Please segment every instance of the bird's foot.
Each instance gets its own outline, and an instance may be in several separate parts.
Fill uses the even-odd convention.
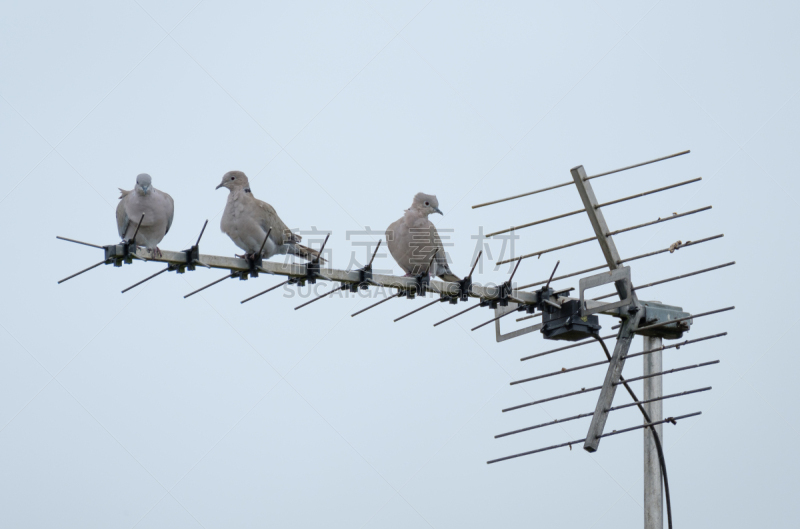
[[[159,257],[159,258],[163,256],[161,251],[157,246],[152,250],[151,251],[151,255],[155,257]]]

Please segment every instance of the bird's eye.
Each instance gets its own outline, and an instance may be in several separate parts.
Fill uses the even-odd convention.
[[[428,201],[426,201],[425,204],[425,206],[429,206],[430,205]]]
[[[231,179],[232,180],[234,180],[236,178],[232,176]]]

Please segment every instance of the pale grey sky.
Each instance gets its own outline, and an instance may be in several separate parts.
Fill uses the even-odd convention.
[[[700,176],[703,182],[604,210],[613,229],[709,205],[714,210],[616,237],[621,255],[630,256],[724,232],[724,239],[631,264],[635,285],[735,260],[735,267],[650,289],[645,296],[698,312],[736,304],[737,311],[697,320],[689,338],[728,330],[729,337],[664,353],[665,369],[720,358],[719,365],[664,378],[665,393],[711,385],[714,391],[664,403],[667,416],[701,410],[704,415],[663,429],[676,527],[790,527],[798,519],[796,379],[800,365],[791,336],[797,331],[798,186],[791,161],[800,140],[800,6],[795,2],[461,2],[451,1],[255,2],[122,0],[113,2],[5,2],[0,5],[0,243],[5,255],[0,273],[0,527],[161,528],[274,527],[636,527],[642,523],[642,439],[639,431],[604,440],[598,453],[562,449],[489,466],[486,460],[583,437],[586,420],[497,440],[493,434],[594,409],[595,394],[502,414],[502,407],[600,383],[602,368],[510,388],[508,381],[600,359],[597,346],[521,363],[518,358],[556,346],[536,334],[497,344],[492,327],[468,331],[492,315],[479,310],[434,329],[432,323],[463,307],[438,305],[395,324],[392,319],[425,302],[398,300],[351,319],[368,299],[329,299],[295,312],[298,299],[279,291],[242,306],[239,301],[280,280],[272,277],[224,283],[185,301],[182,295],[222,275],[218,270],[165,275],[124,295],[119,290],[158,270],[158,265],[104,266],[59,286],[57,280],[102,259],[98,250],[56,241],[56,234],[105,245],[119,241],[113,216],[119,187],[130,188],[141,171],[176,199],[175,221],[161,248],[184,250],[209,218],[201,252],[229,256],[239,251],[218,228],[226,192],[213,190],[224,172],[236,168],[249,174],[254,195],[271,203],[292,228],[331,232],[332,266],[346,269],[357,243],[378,239],[420,191],[437,195],[445,216],[433,219],[442,230],[451,229],[453,270],[463,276],[476,249],[474,236],[582,207],[573,187],[473,211],[473,204],[567,181],[570,168],[583,163],[589,175],[690,148],[691,155],[592,181],[601,202]],[[523,284],[545,278],[559,258],[564,273],[603,263],[600,249],[591,243],[523,262],[515,278]],[[588,219],[577,216],[518,232],[517,255],[590,236]],[[509,271],[488,261],[476,282],[503,281]],[[634,408],[611,416],[608,429],[640,423]],[[384,252],[375,265],[400,271]],[[641,374],[641,361],[630,361],[624,374]],[[500,241],[489,241],[493,260],[499,259]],[[615,320],[601,317],[606,334]],[[347,235],[368,228],[377,235]]]

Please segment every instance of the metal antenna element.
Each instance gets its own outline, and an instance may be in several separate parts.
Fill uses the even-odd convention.
[[[272,230],[271,226],[267,232],[260,248],[258,255],[261,255],[263,251],[265,245],[267,241]]]
[[[399,321],[424,309],[431,306],[444,301],[447,301],[447,297],[442,297],[422,306],[411,311],[393,320],[395,322]]]
[[[602,365],[609,364],[609,359],[570,368],[562,368],[561,370],[523,379],[510,382],[510,386],[551,377]],[[726,336],[728,332],[724,332],[691,340],[686,340],[682,342],[645,351],[625,355],[625,359],[641,356],[675,348],[679,349],[684,346],[708,340]]]
[[[106,260],[104,260],[78,272],[58,281],[58,285],[66,281],[84,273],[93,269],[101,265],[106,263]]]
[[[320,259],[325,246],[327,243],[330,236],[330,233],[328,233],[325,238],[318,253],[314,258],[312,262],[318,263]],[[377,252],[377,247],[376,250]]]
[[[643,197],[697,182],[702,181],[701,177],[693,179],[655,189],[618,199],[595,205],[594,208],[600,208],[624,202],[630,200]],[[498,231],[484,235],[488,238],[497,235],[533,226],[576,215],[585,212],[585,208],[558,215],[544,219]]]
[[[674,214],[671,216],[657,219],[657,220],[605,233],[605,236],[608,237],[622,233],[676,219],[712,209],[712,205],[701,208],[680,214]],[[528,254],[518,257],[512,258],[497,262],[497,265],[503,264],[517,260],[538,256],[558,250],[578,245],[595,240],[597,240],[597,236],[595,236],[552,248]]]
[[[482,250],[480,250],[469,273],[467,277],[471,278],[479,262],[482,255]]]
[[[702,212],[707,211],[712,209],[712,206],[705,206],[707,207],[700,208],[679,214],[675,213],[671,216],[663,218],[658,218],[657,220],[637,225],[606,233],[606,236],[610,236],[626,232],[672,220]]]
[[[371,267],[373,262],[376,256],[382,242],[381,238],[378,242],[370,260],[366,267]]]
[[[680,249],[725,237],[723,233],[714,236],[694,241],[688,241],[685,243],[678,241],[669,247],[659,250],[624,259],[617,260],[617,264],[620,264],[669,252],[672,253]],[[584,274],[590,272],[605,269],[608,265],[604,264],[553,278],[555,280],[559,280]],[[544,284],[548,280],[544,280],[522,286],[517,288],[523,289]]]
[[[239,272],[233,272],[215,281],[185,295],[184,298],[185,299],[194,295],[195,294],[200,292],[229,278],[237,276]]]
[[[707,387],[675,393],[641,401],[628,403],[610,408],[609,412],[636,406],[638,404],[643,404],[694,394],[712,390],[711,386]],[[500,438],[544,427],[592,416],[594,412],[588,412],[565,418],[551,421],[499,434],[493,437]]]
[[[681,152],[655,159],[614,170],[587,177],[584,180],[589,180],[635,168],[687,154],[691,152],[689,149]],[[473,209],[495,204],[540,193],[574,184],[573,180],[542,189],[509,197],[488,202],[472,206]]]
[[[195,244],[195,246],[198,246],[201,239],[203,235],[205,230],[208,223],[208,219],[206,219],[199,235],[197,240]]]
[[[439,325],[457,317],[469,311],[479,307],[481,306],[481,305],[480,301],[479,303],[474,305],[451,316],[432,325],[435,327]]]
[[[156,277],[165,272],[169,271],[172,267],[172,265],[168,265],[167,267],[136,283],[122,290],[121,293],[125,294],[124,293],[146,282]]]
[[[89,243],[76,240],[59,236],[55,238],[62,240],[75,243],[78,244],[92,247],[100,249],[104,249],[104,247],[102,246]]]
[[[693,320],[693,319],[728,311],[736,309],[734,305],[729,307],[696,314],[651,325],[637,328],[635,332],[639,332],[677,323],[684,321]],[[619,324],[611,327],[611,330],[619,328]]]
[[[560,263],[560,260],[558,260],[546,284],[544,288],[544,290],[548,290],[551,282],[558,267]]]
[[[249,301],[274,290],[290,282],[290,280],[286,280],[267,289],[252,296],[241,301],[240,304],[243,304]]]
[[[514,406],[502,410],[502,412],[507,412],[535,405],[576,395],[600,390],[604,386],[597,386],[589,388],[582,388],[580,390],[543,399]],[[639,377],[631,378],[625,380],[628,382],[659,376],[665,375],[712,365],[720,363],[719,359],[708,362],[676,368],[670,370],[662,371]],[[622,382],[617,382],[613,384],[616,385],[622,384]]]
[[[605,433],[599,436],[602,438],[650,427],[661,424],[668,423],[676,424],[680,420],[701,415],[700,411],[693,413],[672,417],[657,421],[646,423],[632,427]],[[585,442],[587,438],[577,440],[517,454],[487,461],[487,465],[523,456],[568,446]]]
[[[402,297],[406,295],[406,292],[402,290],[384,299],[365,308],[350,315],[353,317],[362,313],[383,303],[391,299],[398,297]]]
[[[537,317],[543,316],[541,315],[544,314],[540,312],[538,313],[537,313],[526,316],[519,318],[516,319],[517,322],[523,321]]]
[[[731,266],[736,264],[736,261],[731,262],[716,266],[673,277],[638,286],[632,287],[632,290],[636,291],[666,283],[712,271]],[[592,299],[596,300],[603,299],[617,295],[617,293],[613,293],[594,298]]]
[[[510,311],[503,314],[483,323],[482,323],[477,326],[472,328],[471,331],[473,331],[500,319],[508,315],[512,314],[517,311]]]
[[[323,298],[333,295],[336,292],[348,289],[350,285],[344,284],[331,290],[308,301],[294,308],[295,311]]]
[[[571,345],[565,346],[524,357],[519,360],[524,361],[558,352],[569,349],[592,343],[596,343],[594,339],[589,339],[584,341],[578,342]],[[603,340],[613,338],[614,338],[618,335],[614,334],[601,337]]]
[[[143,213],[140,219],[140,221],[137,225],[136,229],[133,235],[129,240],[129,243],[135,244],[136,237],[143,221],[145,214]]]

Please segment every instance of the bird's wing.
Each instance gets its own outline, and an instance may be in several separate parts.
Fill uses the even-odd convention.
[[[431,274],[442,278],[447,281],[459,281],[459,278],[451,270],[447,261],[447,257],[440,237],[437,230],[434,225],[430,223],[433,246],[436,248],[436,256],[432,267]]]
[[[121,194],[120,196],[120,200],[116,209],[116,215],[118,230],[120,237],[124,239],[126,233],[128,228],[129,223],[129,219],[126,211],[124,206],[125,198],[130,192],[125,190],[120,189]]]
[[[386,231],[386,244],[393,258],[406,273],[411,273],[411,269],[408,262],[407,254],[410,253],[410,242],[406,236],[403,224],[405,218],[401,218],[389,225]]]
[[[293,233],[288,227],[280,218],[274,208],[269,204],[263,201],[253,198],[256,209],[257,218],[264,232],[272,228],[270,238],[279,245],[298,242],[302,239]]]
[[[163,196],[166,200],[167,214],[167,224],[165,234],[168,233],[174,218],[174,201],[170,195],[165,192],[158,190]]]

